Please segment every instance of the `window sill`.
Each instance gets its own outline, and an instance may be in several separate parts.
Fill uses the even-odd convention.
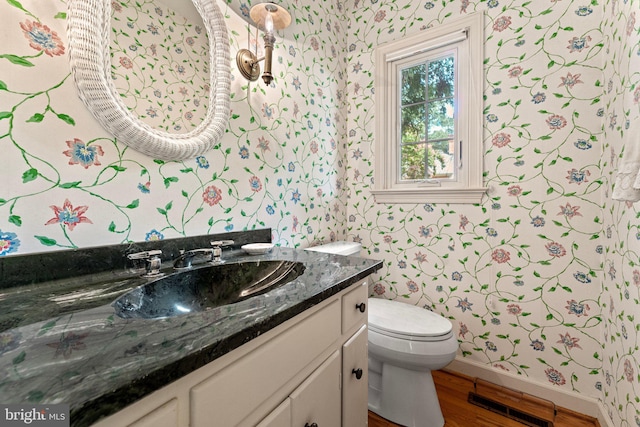
[[[445,188],[395,189],[374,189],[370,191],[374,195],[376,203],[399,204],[440,203],[469,204],[477,204],[481,202],[483,196],[486,192],[487,188],[480,187],[478,188],[450,189]]]

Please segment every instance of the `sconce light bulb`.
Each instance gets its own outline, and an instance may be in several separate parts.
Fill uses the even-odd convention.
[[[273,20],[271,12],[268,11],[265,17],[265,23],[264,21],[265,31],[268,33],[272,33],[274,28]]]

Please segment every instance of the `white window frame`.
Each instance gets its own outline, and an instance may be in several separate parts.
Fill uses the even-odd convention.
[[[374,176],[373,194],[377,203],[479,203],[487,189],[483,184],[482,172],[483,166],[483,128],[482,123],[484,66],[483,62],[484,28],[484,16],[481,11],[455,20],[376,47],[376,71],[375,86],[376,120]],[[435,179],[407,181],[400,181],[399,137],[400,113],[399,97],[401,80],[399,69],[406,66],[408,58],[437,51],[456,49],[458,59],[455,89],[457,93],[455,149],[457,179]]]

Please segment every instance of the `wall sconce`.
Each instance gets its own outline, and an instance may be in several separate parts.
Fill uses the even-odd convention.
[[[278,30],[283,29],[289,26],[291,22],[291,16],[285,9],[273,3],[260,3],[253,6],[250,11],[250,16],[259,29],[264,31],[263,39],[264,43],[265,56],[258,59],[256,55],[247,49],[240,49],[237,54],[236,59],[237,66],[243,77],[250,81],[255,81],[259,78],[260,71],[259,61],[265,60],[264,71],[262,77],[266,85],[269,85],[273,79],[271,71],[273,46],[275,42],[274,30]]]

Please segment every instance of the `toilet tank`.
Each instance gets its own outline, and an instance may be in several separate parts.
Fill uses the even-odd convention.
[[[328,243],[312,247],[307,248],[304,250],[313,251],[333,254],[344,255],[359,255],[362,245],[356,242],[338,241]]]

